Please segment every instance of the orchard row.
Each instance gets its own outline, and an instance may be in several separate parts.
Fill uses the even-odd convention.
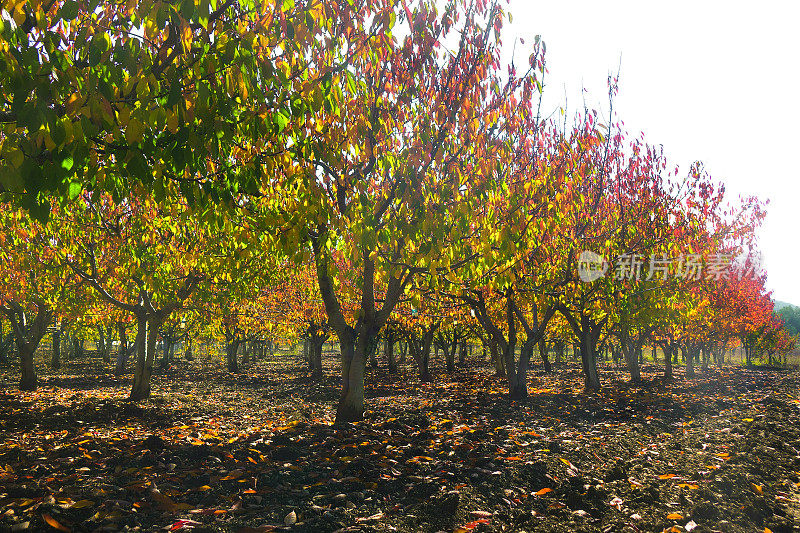
[[[662,150],[628,134],[612,112],[617,80],[610,76],[608,120],[591,109],[553,119],[539,113],[546,72],[544,43],[536,38],[522,64],[501,63],[504,12],[499,3],[353,0],[342,2],[206,0],[104,2],[55,0],[49,2],[11,1],[0,16],[0,123],[0,193],[4,199],[0,237],[0,303],[13,329],[22,372],[21,389],[36,387],[33,355],[51,322],[79,322],[107,331],[133,322],[136,329],[133,399],[147,398],[158,334],[195,324],[227,339],[229,361],[242,337],[278,340],[307,336],[315,354],[324,339],[334,334],[341,350],[342,389],[336,422],[354,421],[363,415],[365,363],[380,341],[404,336],[425,380],[431,344],[438,334],[454,347],[466,338],[483,342],[502,367],[512,398],[524,398],[533,349],[540,343],[577,342],[587,388],[598,389],[597,347],[614,343],[625,357],[633,380],[639,380],[638,355],[646,343],[662,346],[668,376],[674,351],[683,350],[689,368],[702,355],[718,354],[736,338],[749,356],[785,354],[795,344],[775,317],[762,272],[754,268],[755,232],[764,216],[764,206],[754,197],[731,201],[698,163],[682,172],[670,165]],[[639,276],[637,257],[659,260],[660,271]],[[695,258],[692,276],[678,258]],[[716,268],[698,272],[697,259]]]

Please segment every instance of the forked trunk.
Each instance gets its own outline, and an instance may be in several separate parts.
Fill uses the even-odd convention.
[[[455,352],[458,344],[454,343],[450,345],[444,345],[443,349],[445,354],[446,364],[446,369],[447,373],[451,374],[455,372]]]
[[[137,317],[137,336],[135,344],[137,348],[136,362],[134,372],[134,377],[132,389],[130,395],[130,400],[137,401],[149,398],[151,393],[150,382],[154,364],[156,347],[157,335],[159,324],[150,321],[144,315]]]
[[[544,337],[541,337],[538,343],[540,355],[543,362],[544,371],[548,374],[552,372],[552,367],[549,359],[549,355],[548,351]]]

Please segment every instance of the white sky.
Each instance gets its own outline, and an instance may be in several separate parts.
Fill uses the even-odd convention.
[[[726,184],[728,196],[755,194],[770,201],[767,220],[760,234],[763,263],[774,298],[800,304],[800,160],[800,1],[723,2],[703,0],[658,3],[646,1],[511,0],[507,8],[514,20],[503,27],[504,48],[510,53],[515,38],[523,37],[527,45],[516,44],[518,65],[526,66],[534,36],[539,33],[547,45],[548,76],[545,81],[544,114],[557,110],[567,96],[568,113],[583,107],[582,86],[588,107],[602,110],[607,117],[607,76],[621,64],[619,91],[614,108],[632,136],[643,130],[647,142],[664,145],[666,157],[686,170],[692,161],[702,160],[711,177]]]

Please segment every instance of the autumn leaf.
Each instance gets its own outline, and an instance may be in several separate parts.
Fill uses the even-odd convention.
[[[67,532],[67,533],[71,531],[70,529],[60,523],[49,514],[47,513],[42,513],[42,517],[45,522],[50,526],[55,529],[60,531]]]

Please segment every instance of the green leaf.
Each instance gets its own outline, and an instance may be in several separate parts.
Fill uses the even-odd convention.
[[[278,112],[273,115],[274,122],[278,127],[278,133],[281,133],[289,123],[289,117],[281,112]]]
[[[67,0],[62,6],[60,11],[60,15],[63,20],[69,21],[75,19],[78,15],[79,11],[79,7],[77,1],[73,0]]]
[[[77,182],[70,182],[68,189],[68,196],[70,200],[74,200],[80,193],[82,189],[81,183]]]
[[[136,152],[127,164],[126,166],[126,170],[130,176],[138,179],[144,181],[149,177],[149,167],[145,158],[141,153]]]

